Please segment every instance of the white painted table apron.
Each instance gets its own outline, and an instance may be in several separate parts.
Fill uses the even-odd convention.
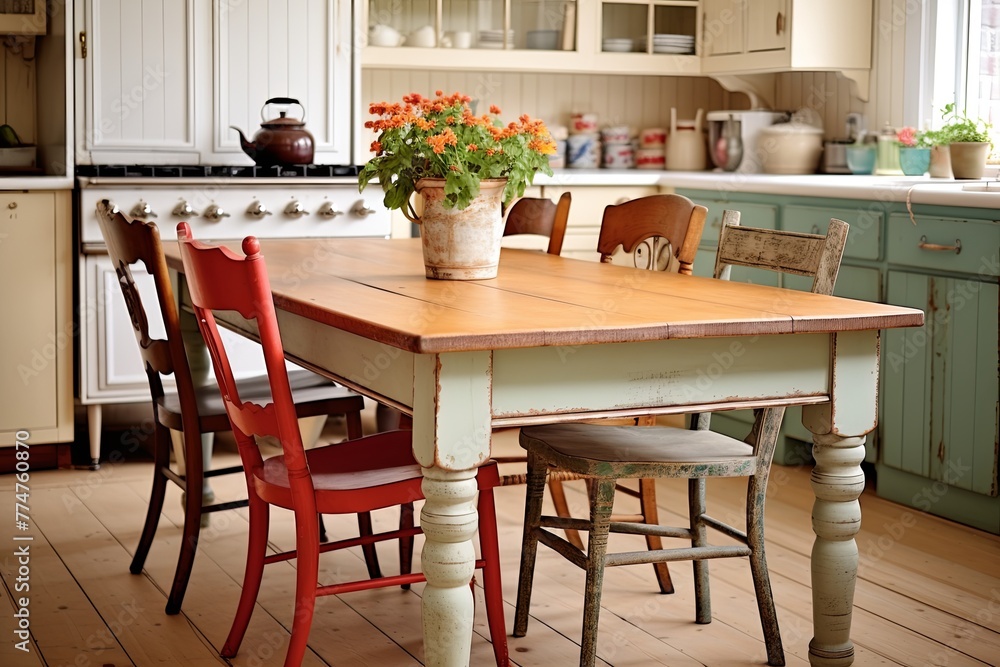
[[[422,526],[426,537],[420,561],[427,579],[422,606],[426,664],[436,667],[468,666],[473,624],[473,596],[468,584],[474,572],[473,538],[477,528],[475,468],[489,458],[491,430],[496,427],[578,420],[583,417],[674,413],[774,405],[803,405],[803,422],[814,434],[812,485],[815,496],[812,523],[816,537],[811,556],[814,634],[809,650],[811,664],[832,667],[852,664],[854,653],[850,632],[858,553],[854,537],[859,529],[865,435],[876,426],[879,347],[878,326],[911,326],[923,316],[919,311],[862,303],[873,324],[859,326],[856,312],[852,331],[722,336],[728,322],[712,321],[713,335],[637,341],[521,346],[504,343],[488,349],[416,352],[390,344],[393,331],[367,332],[366,326],[342,325],[364,332],[362,336],[324,322],[309,309],[320,305],[315,292],[301,288],[295,265],[284,263],[276,242],[264,242],[287,357],[413,415],[414,454],[424,467]],[[443,311],[421,304],[408,317],[413,330],[421,330]],[[518,264],[543,263],[534,279],[561,259],[515,250]],[[698,288],[708,295],[719,281],[671,275],[666,280],[699,281]],[[343,313],[366,310],[369,306],[340,301],[328,305]],[[491,287],[486,280],[477,287],[453,286],[458,304],[464,291]],[[851,301],[811,295],[838,309]],[[606,307],[605,312],[617,316],[630,297]],[[727,283],[724,289],[750,292],[761,287]],[[521,268],[502,262],[499,280]],[[354,241],[353,253],[369,244],[398,241]],[[608,327],[579,322],[579,331]],[[553,341],[561,340],[539,322],[538,327]],[[676,299],[663,298],[663,306],[676,308]],[[768,305],[793,308],[780,299]],[[406,289],[421,289],[417,283],[406,282]],[[823,315],[825,321],[847,316]],[[404,271],[421,268],[404,264]]]

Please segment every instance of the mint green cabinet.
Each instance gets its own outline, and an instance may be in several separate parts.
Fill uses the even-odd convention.
[[[696,273],[711,275],[719,230],[710,226],[726,207],[740,210],[742,224],[810,233],[825,233],[830,217],[842,218],[851,225],[835,295],[920,308],[927,314],[927,324],[921,329],[889,330],[883,333],[879,417],[879,426],[866,440],[866,461],[874,465],[875,475],[869,482],[880,496],[915,508],[1000,534],[1000,377],[1000,317],[1000,224],[989,209],[915,205],[913,221],[903,202],[853,200],[691,190],[679,192],[709,208],[709,221],[696,264]],[[774,460],[780,464],[808,463],[811,458],[811,434],[801,425],[801,409],[788,409]],[[739,438],[746,435],[751,413],[744,411],[713,414],[713,429]],[[809,290],[810,280],[783,275],[781,286]]]
[[[889,330],[883,336],[881,437],[878,470],[878,495],[1000,534],[1000,499],[998,495],[998,461],[1000,386],[997,370],[1000,365],[998,307],[1000,296],[998,255],[1000,251],[1000,225],[993,221],[918,215],[914,225],[906,215],[891,215],[887,243],[888,274],[886,300],[890,303],[924,309],[927,324],[920,330]]]

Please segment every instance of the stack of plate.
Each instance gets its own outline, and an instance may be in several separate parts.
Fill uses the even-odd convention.
[[[479,30],[478,47],[488,49],[501,49],[505,48],[504,39],[504,31],[500,29],[494,30]],[[506,41],[506,48],[510,49],[514,48],[514,38],[515,34],[513,29],[507,30]]]
[[[629,52],[633,51],[633,40],[629,38],[605,38],[602,42],[602,51],[607,52]]]
[[[672,34],[654,34],[653,39],[653,52],[664,54],[694,54],[694,36],[690,35]]]

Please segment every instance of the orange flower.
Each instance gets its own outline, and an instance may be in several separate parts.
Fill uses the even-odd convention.
[[[447,178],[452,189],[447,200],[462,209],[471,201],[472,191],[486,174],[508,176],[509,182],[505,194],[508,199],[529,184],[536,170],[551,174],[547,157],[556,150],[545,124],[522,113],[515,122],[501,123],[499,116],[502,110],[496,105],[489,105],[489,113],[475,115],[470,107],[471,97],[459,92],[448,94],[439,89],[429,98],[413,92],[404,95],[401,102],[378,101],[369,104],[370,120],[364,121],[364,127],[375,135],[370,147],[373,154],[359,176],[359,186],[363,189],[372,179],[381,182],[390,206],[397,209],[419,177]]]
[[[443,154],[445,150],[446,140],[444,135],[434,135],[427,138],[427,142],[431,147],[435,154]]]

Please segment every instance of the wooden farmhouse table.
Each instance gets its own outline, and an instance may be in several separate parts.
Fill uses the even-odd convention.
[[[425,279],[419,239],[262,240],[287,357],[413,416],[414,453],[424,468],[422,526],[426,537],[421,560],[427,580],[422,606],[426,664],[436,666],[469,665],[474,601],[468,583],[474,571],[473,539],[477,526],[475,467],[489,459],[492,429],[597,417],[679,413],[783,405],[803,405],[803,423],[814,433],[812,590],[814,636],[809,646],[812,665],[851,665],[854,649],[849,635],[859,553],[854,538],[860,526],[865,435],[876,427],[880,329],[923,325],[923,311],[776,288],[646,271],[562,258],[535,251],[503,250],[498,278],[481,281],[440,281]],[[223,323],[253,338],[254,330],[236,316]],[[183,270],[175,246],[168,244],[168,260],[173,269]]]

